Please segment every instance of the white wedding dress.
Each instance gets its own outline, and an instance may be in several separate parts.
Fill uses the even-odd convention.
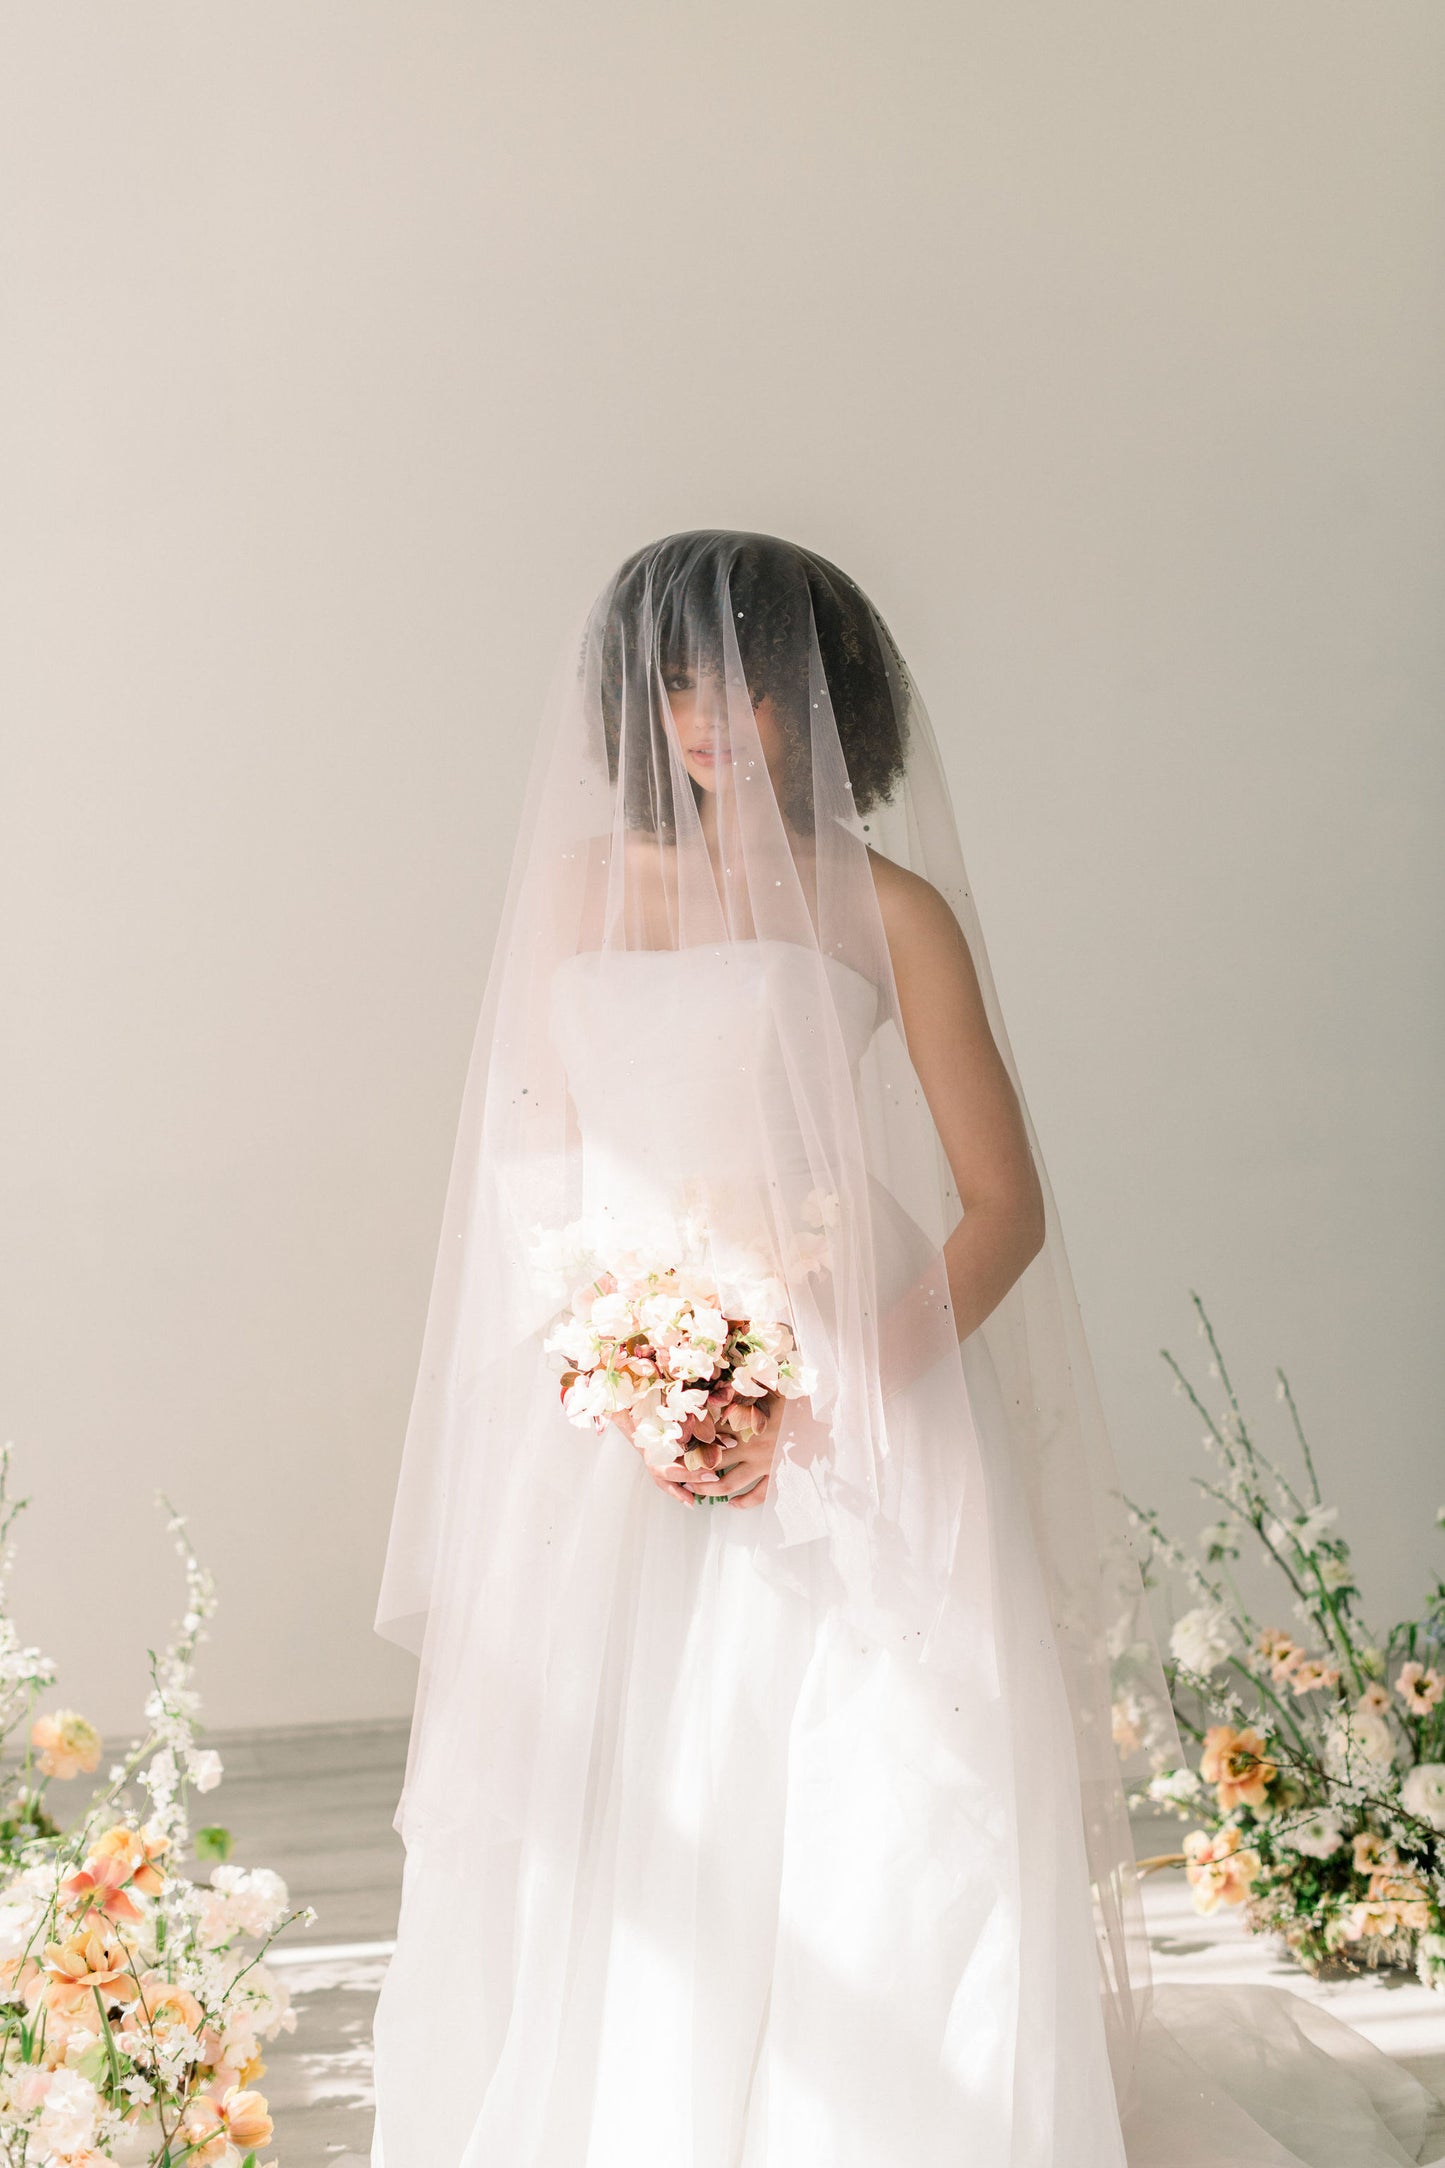
[[[1381,2057],[1286,1997],[1161,2000],[1121,2128],[1099,1994],[1076,1748],[1025,1501],[1002,1444],[993,1366],[978,1334],[963,1346],[971,1418],[941,1407],[939,1421],[973,1420],[986,1470],[992,1649],[1000,1692],[975,1695],[844,1625],[820,1545],[768,1556],[773,1518],[666,1499],[617,1434],[578,1433],[556,1413],[544,1450],[563,1457],[586,1494],[588,1542],[540,1568],[566,1592],[542,1658],[544,1745],[524,1825],[478,1858],[410,1840],[400,1949],[376,2022],[383,2068],[426,2092],[433,2168],[1396,2168],[1414,2158],[1424,2096]],[[770,1124],[768,1164],[807,1188],[807,1153],[788,1149],[793,1099],[767,1022],[804,954],[786,941],[577,955],[556,971],[550,1009],[583,1139],[586,1209],[634,1225],[653,1199],[650,1168],[682,1158],[725,1190],[729,1166],[758,1163],[739,1126]],[[899,1285],[917,1268],[917,1230],[884,1190],[870,1200],[880,1287]],[[865,1060],[875,1015],[874,986],[837,961],[837,1005],[855,1063]],[[405,2130],[402,2079],[382,2080],[382,2127]],[[375,2162],[411,2168],[411,2152],[378,2136]],[[750,1234],[747,1194],[733,1200],[740,1236]]]

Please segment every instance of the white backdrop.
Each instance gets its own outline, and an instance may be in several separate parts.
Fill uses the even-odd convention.
[[[1442,1539],[1435,1326],[1440,1286],[1438,841],[1445,438],[1445,13],[1429,4],[1070,4],[569,0],[534,10],[423,0],[130,0],[126,7],[18,0],[0,10],[4,422],[3,1365],[0,1411],[36,1500],[16,1585],[24,1631],[64,1659],[68,1699],[125,1728],[177,1586],[151,1493],[162,1482],[189,1512],[224,1599],[201,1679],[215,1723],[287,1722],[404,1710],[411,1667],[368,1630],[464,1067],[537,706],[561,630],[622,553],[668,528],[721,523],[792,535],[842,563],[874,594],[915,666],[945,745],[1001,990],[1063,1212],[1106,1399],[1131,1487],[1183,1512],[1199,1427],[1170,1393],[1159,1344],[1196,1356],[1187,1289],[1206,1295],[1250,1399],[1273,1421],[1271,1363],[1286,1363],[1383,1609],[1412,1603]]]

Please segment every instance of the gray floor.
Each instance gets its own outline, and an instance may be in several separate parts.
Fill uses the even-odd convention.
[[[297,2031],[271,2045],[262,2085],[276,2114],[276,2154],[282,2168],[366,2168],[372,2117],[369,2044],[372,2013],[394,1933],[403,1851],[391,1825],[405,1760],[406,1725],[374,1724],[224,1735],[216,1739],[225,1765],[224,1785],[205,1802],[212,1818],[232,1829],[237,1863],[269,1866],[285,1876],[295,1904],[311,1903],[319,1915],[311,1929],[294,1929],[271,1955],[290,1986],[299,2017]],[[1265,1982],[1306,1994],[1354,2025],[1441,2094],[1445,2092],[1445,2001],[1400,1976],[1317,1984],[1301,1975],[1270,1941],[1245,1937],[1229,1913],[1202,1919],[1194,1913],[1180,1875],[1168,1871],[1149,1877],[1144,1888],[1156,1977],[1164,1980]],[[1140,1831],[1141,1855],[1177,1846],[1179,1824]],[[1444,2111],[1422,2156],[1428,2161],[1445,2151]]]
[[[403,1853],[391,1823],[405,1763],[407,1725],[394,1723],[229,1734],[214,1738],[226,1767],[222,1786],[205,1801],[210,1818],[231,1829],[238,1864],[268,1866],[284,1876],[294,1905],[311,1903],[319,1916],[310,1928],[294,1928],[272,1948],[271,1959],[291,1990],[299,2024],[266,2049],[267,2070],[260,2082],[276,2120],[276,2156],[283,2168],[364,2168],[371,2135],[370,2032],[372,2014],[396,1922]]]

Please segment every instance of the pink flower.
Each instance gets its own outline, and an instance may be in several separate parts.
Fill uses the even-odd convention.
[[[59,1894],[61,1905],[82,1920],[89,1912],[96,1912],[111,1920],[138,1921],[142,1916],[140,1909],[126,1893],[125,1886],[131,1874],[126,1859],[113,1855],[96,1859],[61,1884]]]
[[[1418,1716],[1429,1715],[1445,1695],[1445,1675],[1434,1668],[1425,1666],[1416,1660],[1404,1664],[1396,1679],[1396,1690],[1411,1713]]]
[[[66,1781],[79,1773],[92,1774],[99,1764],[102,1744],[100,1735],[89,1721],[73,1710],[60,1710],[36,1719],[31,1729],[31,1744],[37,1751],[37,1763],[42,1775]]]
[[[1265,1805],[1268,1786],[1278,1774],[1277,1767],[1265,1757],[1265,1739],[1251,1728],[1237,1732],[1229,1725],[1211,1726],[1206,1732],[1199,1770],[1205,1782],[1215,1785],[1219,1809],[1225,1814],[1244,1804],[1256,1809]]]
[[[1387,1713],[1391,1705],[1388,1691],[1384,1685],[1378,1682],[1372,1682],[1359,1697],[1357,1708],[1362,1712],[1381,1714]]]
[[[1212,1839],[1205,1831],[1192,1831],[1184,1840],[1186,1878],[1192,1887],[1194,1907],[1201,1913],[1211,1913],[1221,1904],[1232,1906],[1244,1903],[1261,1864],[1258,1853],[1242,1847],[1239,1830],[1227,1827],[1217,1831]]]
[[[1372,1831],[1362,1831],[1355,1834],[1352,1840],[1353,1866],[1356,1873],[1363,1876],[1371,1876],[1381,1860],[1383,1841],[1379,1835]]]
[[[1315,1659],[1305,1658],[1295,1666],[1288,1680],[1296,1696],[1302,1696],[1308,1693],[1338,1686],[1340,1678],[1339,1667],[1325,1664]]]

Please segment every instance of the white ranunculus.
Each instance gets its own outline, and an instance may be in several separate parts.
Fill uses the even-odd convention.
[[[1227,1615],[1216,1607],[1204,1605],[1183,1614],[1174,1626],[1170,1639],[1171,1653],[1186,1670],[1200,1677],[1207,1677],[1230,1655],[1233,1644],[1233,1635]]]
[[[1327,1758],[1334,1773],[1345,1776],[1358,1776],[1366,1765],[1382,1768],[1392,1765],[1395,1753],[1395,1742],[1389,1726],[1378,1713],[1367,1707],[1356,1707],[1353,1711],[1342,1712],[1332,1720],[1327,1737]]]
[[[1292,1820],[1278,1829],[1276,1841],[1281,1846],[1308,1857],[1322,1860],[1334,1856],[1343,1844],[1343,1831],[1337,1817],[1328,1811],[1321,1810],[1301,1820]]]
[[[1423,1763],[1411,1769],[1405,1777],[1401,1786],[1401,1802],[1407,1812],[1425,1821],[1438,1831],[1445,1832],[1445,1764]]]

